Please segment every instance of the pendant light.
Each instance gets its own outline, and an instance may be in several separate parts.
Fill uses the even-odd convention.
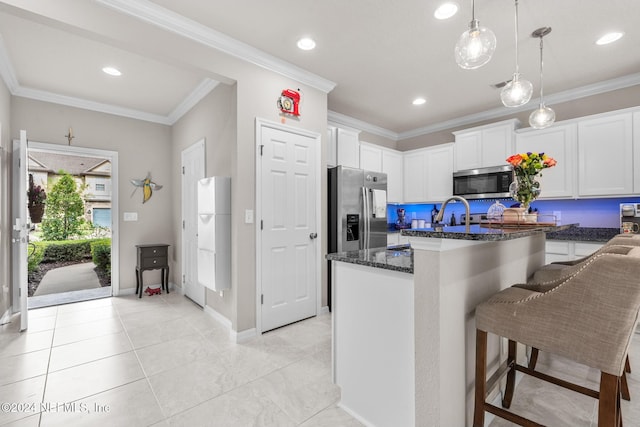
[[[547,35],[552,31],[551,27],[543,27],[536,30],[532,33],[532,37],[540,37],[540,97],[539,108],[535,110],[530,114],[529,121],[530,126],[536,129],[544,129],[554,123],[555,119],[555,113],[553,109],[545,106],[543,95],[543,37]]]
[[[479,21],[475,19],[475,0],[472,0],[472,19],[469,25],[469,29],[462,33],[455,46],[454,52],[456,61],[459,66],[464,69],[476,69],[486,64],[491,59],[496,47],[496,38],[494,33],[488,28],[479,26]]]
[[[527,80],[520,78],[518,59],[518,0],[515,0],[515,38],[516,60],[516,68],[511,81],[505,86],[503,88],[500,95],[503,104],[507,107],[517,107],[526,104],[531,98],[533,90],[533,84]]]

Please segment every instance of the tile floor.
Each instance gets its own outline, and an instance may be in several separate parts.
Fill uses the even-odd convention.
[[[18,333],[19,319],[0,327],[0,402],[16,403],[12,408],[0,408],[0,426],[264,426],[284,427],[355,426],[361,425],[338,407],[339,389],[331,382],[330,349],[330,315],[323,315],[270,332],[243,344],[230,343],[227,331],[201,309],[178,293],[138,299],[134,296],[101,299],[29,311],[29,328],[27,333]]]
[[[0,408],[0,426],[8,426],[260,426],[349,427],[362,425],[336,406],[340,390],[330,381],[330,315],[323,315],[270,332],[243,344],[229,342],[227,331],[201,309],[178,293],[138,299],[134,296],[101,299],[29,311],[30,325],[27,333],[17,333],[19,320],[0,327],[0,402],[16,403],[12,408]],[[512,410],[551,426],[596,426],[597,401],[525,376],[516,389]],[[628,376],[632,402],[623,402],[624,423],[628,426],[640,425],[640,336],[636,334],[631,351],[632,373]],[[541,352],[539,367],[597,389],[598,372]],[[490,426],[501,427],[513,425],[496,418]]]

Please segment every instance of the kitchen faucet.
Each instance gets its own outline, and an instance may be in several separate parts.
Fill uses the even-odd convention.
[[[450,201],[455,200],[459,200],[464,204],[466,213],[465,218],[465,232],[468,233],[470,232],[470,222],[469,224],[470,216],[470,207],[468,202],[465,198],[458,196],[453,196],[444,201],[440,210],[436,216],[434,220],[435,222],[439,222],[443,220],[445,208]]]

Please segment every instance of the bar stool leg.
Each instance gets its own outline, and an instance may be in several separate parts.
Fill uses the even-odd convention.
[[[528,367],[534,371],[537,363],[539,351],[537,348],[533,347],[531,350],[531,354],[529,360]]]
[[[617,427],[620,425],[621,421],[619,409],[619,401],[620,397],[619,392],[619,378],[613,375],[601,372],[598,412],[598,427]]]
[[[623,371],[621,378],[621,397],[625,400],[630,401],[630,393],[627,380],[626,374],[627,373]]]
[[[517,347],[517,343],[512,340],[508,340],[508,366],[510,366],[509,371],[507,375],[506,387],[504,396],[502,402],[502,406],[507,409],[510,408],[514,392],[515,387],[516,371]]]
[[[477,329],[476,334],[476,352],[475,375],[475,402],[473,427],[484,427],[485,411],[486,387],[487,336],[487,332]]]

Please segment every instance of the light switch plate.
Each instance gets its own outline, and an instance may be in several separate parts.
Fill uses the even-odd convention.
[[[254,222],[254,214],[253,210],[249,209],[246,209],[245,212],[245,222],[246,224],[250,224]]]
[[[123,220],[126,221],[136,221],[138,220],[138,216],[137,212],[124,212],[123,216]]]

